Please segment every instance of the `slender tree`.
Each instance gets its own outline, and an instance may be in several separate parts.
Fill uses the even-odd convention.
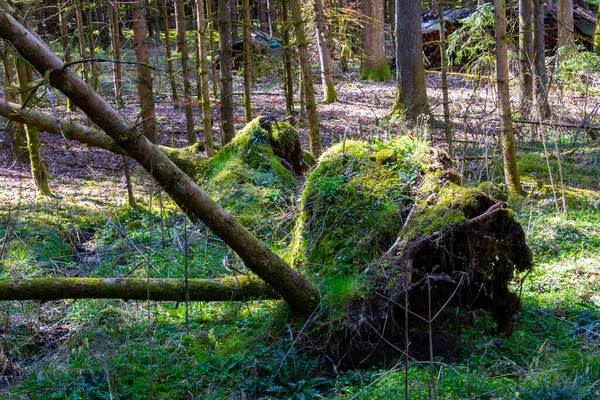
[[[98,90],[98,84],[99,80],[98,71],[98,66],[95,60],[96,56],[95,42],[94,31],[94,24],[92,16],[92,6],[90,0],[85,0],[84,4],[86,13],[87,31],[87,38],[89,49],[90,62],[91,70],[91,78],[92,86],[94,90]]]
[[[214,152],[213,146],[212,123],[212,119],[209,87],[208,82],[208,68],[206,42],[206,35],[207,25],[204,16],[204,0],[196,0],[199,50],[200,54],[199,76],[201,83],[201,100],[203,120],[204,140],[207,157],[211,157]]]
[[[300,0],[290,0],[291,11],[298,51],[300,67],[302,76],[303,92],[308,119],[308,123],[310,144],[310,152],[316,158],[320,156],[321,152],[321,139],[319,129],[319,119],[317,111],[317,106],[308,50],[308,43],[305,31],[305,25],[303,20],[301,4]]]
[[[574,43],[574,35],[573,4],[573,0],[558,0],[557,7],[558,31],[558,47],[572,47]]]
[[[545,42],[544,37],[545,33],[544,24],[544,9],[543,0],[533,0],[533,54],[534,76],[534,94],[536,106],[536,113],[539,119],[544,119],[550,117],[551,110],[548,98],[547,85],[547,77],[545,57]]]
[[[430,112],[426,90],[425,75],[423,60],[421,28],[421,4],[419,0],[396,0],[396,47],[397,81],[397,92],[392,114],[398,118],[405,117],[411,120],[416,119],[419,115]]]
[[[86,59],[86,53],[85,38],[86,38],[82,12],[83,4],[81,0],[77,0],[78,2],[77,7],[76,5],[75,10],[77,29],[77,35],[80,61]],[[82,76],[85,82],[89,84],[88,63],[84,61],[82,71]]]
[[[70,37],[68,25],[69,15],[69,9],[66,2],[61,2],[58,13],[61,30],[61,39],[63,50],[63,58],[66,64],[71,63],[71,52]],[[74,111],[74,106],[67,97],[67,109],[70,111]]]
[[[122,92],[122,77],[120,59],[121,61],[120,36],[119,2],[118,0],[113,0],[110,15],[111,35],[112,39],[111,42],[113,54],[113,58],[115,62],[113,66],[113,76],[115,100],[118,108],[122,108],[124,106]]]
[[[361,68],[360,79],[366,79],[370,81],[389,81],[391,78],[391,74],[385,53],[384,26],[384,8],[385,0],[363,0],[362,5],[363,13],[365,17],[364,26],[364,45],[365,59]],[[420,12],[419,14],[419,22],[420,20]],[[407,1],[412,2],[413,0]]]
[[[218,86],[217,81],[216,62],[215,39],[215,17],[212,10],[212,6],[213,0],[207,0],[206,3],[206,9],[208,22],[209,44],[211,63],[211,70],[212,82],[213,96],[218,99]]]
[[[501,138],[501,143],[504,165],[505,181],[510,195],[519,196],[524,194],[520,181],[518,170],[516,155],[516,148],[512,122],[509,87],[509,82],[506,24],[506,19],[504,5],[504,0],[494,0],[495,35],[496,53],[496,66],[498,101],[498,109],[500,122]]]
[[[251,66],[252,58],[251,23],[251,19],[250,0],[242,0],[243,16],[243,67],[244,89],[244,99],[245,121],[249,123],[252,119],[251,94],[251,87],[252,75]]]
[[[600,55],[600,3],[598,3],[597,13],[596,26],[593,39],[593,48],[594,52],[598,55]]]
[[[291,57],[290,36],[288,22],[288,13],[286,0],[282,0],[281,3],[283,30],[283,35],[282,39],[283,43],[283,57],[285,81],[286,112],[290,120],[290,124],[295,127],[296,126],[296,122],[294,106],[294,97],[293,74]]]
[[[324,13],[323,0],[314,0],[314,5],[315,21],[319,51],[324,98],[323,102],[327,104],[335,102],[337,98],[333,80],[333,71],[329,45],[326,39],[327,37],[327,27]]]
[[[533,96],[533,73],[532,69],[533,63],[532,17],[533,0],[519,0],[519,53],[520,63],[519,78],[520,94],[519,101],[521,110],[525,115],[531,107],[531,100]]]
[[[27,145],[32,176],[38,193],[45,196],[52,196],[48,181],[48,176],[41,153],[41,149],[38,129],[34,126],[24,124],[27,141]],[[24,106],[29,96],[30,89],[26,63],[21,57],[16,57],[15,62],[20,91],[21,102]]]
[[[223,143],[227,143],[232,140],[235,134],[234,127],[233,102],[232,53],[231,33],[229,1],[218,1],[218,19],[219,39],[220,57],[219,61],[220,71],[220,84],[221,82],[220,95],[221,129],[222,133]]]
[[[137,83],[141,108],[141,112],[143,132],[148,139],[154,143],[158,143],[158,136],[156,128],[156,120],[151,69],[149,67],[150,62],[148,52],[147,14],[146,11],[145,0],[133,0],[131,8],[134,33],[134,42],[138,82]]]
[[[6,99],[10,102],[16,103],[19,101],[18,96],[18,80],[15,68],[15,56],[14,51],[9,44],[3,42],[2,51],[4,71],[5,95]],[[23,125],[14,121],[10,121],[6,124],[5,129],[12,141],[11,146],[10,158],[19,162],[24,163],[29,161],[27,145],[27,137]]]
[[[173,65],[173,58],[171,46],[171,42],[169,24],[169,18],[167,2],[166,0],[162,0],[162,12],[165,35],[165,42],[166,56],[168,79],[171,87],[172,99],[175,105],[178,105],[179,100],[178,98],[176,81],[175,80],[175,71]]]
[[[445,136],[448,147],[448,152],[450,156],[454,155],[452,132],[452,127],[450,119],[450,114],[448,86],[448,81],[447,77],[448,73],[448,69],[446,51],[446,27],[444,15],[445,11],[444,2],[440,0],[438,5],[439,23],[440,45],[440,58],[441,70],[442,92],[443,102],[444,124],[444,128]]]
[[[189,56],[186,35],[186,23],[185,6],[183,0],[175,0],[175,5],[177,32],[177,46],[181,56],[181,60],[184,91],[184,105],[186,124],[186,131],[189,145],[195,144],[197,140],[194,128],[194,116],[193,116],[190,75]]]

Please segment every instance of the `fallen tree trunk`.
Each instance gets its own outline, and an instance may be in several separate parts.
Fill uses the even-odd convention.
[[[20,104],[13,103],[0,99],[0,116],[4,117],[10,120],[33,126],[50,133],[58,135],[63,135],[68,139],[73,140],[122,155],[127,155],[126,151],[118,146],[112,138],[99,130],[83,125],[64,120],[60,120],[60,126],[56,118],[47,114],[30,109],[23,109]]]
[[[13,300],[42,300],[46,301],[64,299],[112,299],[135,300],[172,301],[182,302],[186,301],[186,288],[184,279],[159,279],[127,278],[38,278],[34,279],[4,280],[0,281],[0,301]],[[241,276],[221,279],[188,279],[188,301],[246,301],[254,299],[281,299],[281,295],[254,276]]]
[[[13,10],[5,1],[0,0],[0,37],[11,43],[15,49],[55,87],[62,92],[114,140],[117,145],[126,150],[128,154],[144,167],[172,198],[184,212],[201,220],[239,255],[249,269],[278,291],[294,311],[302,313],[312,311],[318,300],[318,292],[315,286],[254,236],[238,221],[220,207],[186,174],[180,169],[162,152],[133,127],[110,105],[64,64],[38,35],[27,30],[13,15]]]

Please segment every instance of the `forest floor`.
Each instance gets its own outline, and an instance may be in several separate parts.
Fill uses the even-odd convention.
[[[255,302],[251,304],[190,303],[188,324],[184,305],[100,300],[46,302],[6,302],[0,305],[0,397],[13,399],[112,398],[365,398],[398,398],[405,395],[404,379],[409,379],[409,399],[431,398],[432,380],[429,363],[411,361],[408,371],[399,363],[332,374],[327,362],[296,351],[293,344],[302,327],[291,324],[272,333],[273,322],[283,313],[278,302]],[[599,398],[600,390],[600,149],[591,147],[585,130],[518,124],[517,129],[521,174],[529,196],[508,201],[524,228],[534,256],[535,272],[517,278],[514,289],[522,295],[523,305],[511,337],[497,336],[488,315],[479,313],[471,326],[460,327],[461,354],[454,360],[436,359],[434,366],[438,398],[453,399],[476,398]],[[43,153],[55,198],[38,198],[27,166],[9,160],[6,133],[0,129],[0,271],[5,279],[48,276],[183,277],[185,267],[182,246],[184,216],[152,184],[145,173],[134,167],[134,188],[140,209],[128,207],[121,157],[74,143],[67,144],[60,136],[42,135]],[[356,70],[336,76],[339,102],[318,106],[324,146],[347,139],[386,140],[405,132],[444,147],[440,125],[423,122],[409,128],[388,119],[395,95],[395,84],[358,81]],[[498,144],[494,79],[452,74],[449,86],[457,157],[455,162],[467,185],[475,186],[484,181],[502,182]],[[555,121],[599,124],[600,73],[583,70],[563,72],[571,82],[568,87],[559,78],[551,96]],[[190,277],[216,277],[231,273],[238,261],[218,238],[199,224],[188,227]],[[254,114],[286,118],[280,78],[274,74],[259,78],[253,100]],[[156,106],[162,144],[185,146],[185,123],[182,109],[174,107],[160,90],[156,96],[165,100]],[[438,121],[442,120],[440,75],[429,72],[427,82],[432,111]],[[236,128],[243,128],[241,96],[236,97]],[[132,102],[121,112],[126,116],[136,115],[137,105]],[[152,269],[143,260],[145,254],[152,254]],[[299,128],[307,149],[306,127]],[[100,89],[110,94],[109,80]],[[236,78],[236,92],[241,92],[240,77]],[[217,121],[213,132],[218,137]]]

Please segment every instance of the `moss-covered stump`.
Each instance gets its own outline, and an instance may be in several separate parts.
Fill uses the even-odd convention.
[[[448,345],[457,331],[447,327],[477,308],[491,310],[500,331],[510,332],[514,315],[519,307],[519,299],[507,289],[516,269],[522,271],[531,268],[531,254],[525,242],[525,235],[505,203],[494,200],[476,189],[467,189],[457,184],[460,180],[444,158],[424,144],[408,138],[402,138],[394,142],[374,145],[352,141],[335,146],[323,155],[308,177],[303,191],[302,212],[295,227],[291,262],[314,280],[319,281],[330,318],[323,326],[327,332],[316,329],[317,335],[325,335],[317,342],[325,344],[323,349],[349,367],[380,360],[379,356],[391,357],[405,347],[405,300],[409,301],[408,328],[412,356],[429,356],[428,321],[433,319],[434,353],[451,356]]]
[[[290,200],[294,197],[296,186],[295,168],[302,165],[302,153],[296,131],[288,124],[259,117],[249,123],[236,135],[234,139],[211,158],[198,164],[199,179],[211,197],[218,202],[248,228],[264,239],[281,239],[289,235],[292,223],[291,216],[284,212],[289,209]]]

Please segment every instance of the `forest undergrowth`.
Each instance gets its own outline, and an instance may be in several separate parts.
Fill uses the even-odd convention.
[[[535,263],[533,272],[516,278],[512,287],[523,299],[511,337],[499,336],[489,314],[473,311],[470,324],[453,326],[460,340],[458,355],[452,359],[434,359],[432,375],[431,362],[410,359],[405,370],[405,361],[392,359],[371,368],[343,370],[325,357],[317,357],[296,346],[307,321],[293,318],[279,301],[259,301],[247,303],[165,303],[106,300],[70,300],[46,302],[5,302],[0,305],[0,397],[9,399],[226,398],[335,398],[428,399],[433,390],[443,399],[588,399],[600,397],[600,183],[599,148],[592,146],[585,131],[558,126],[519,124],[519,168],[528,197],[506,199],[525,230]],[[60,137],[43,136],[44,154],[56,198],[37,198],[27,167],[9,162],[5,146],[0,149],[0,271],[5,279],[57,276],[86,277],[184,277],[209,278],[246,273],[243,264],[222,242],[202,225],[190,222],[141,170],[134,170],[134,188],[139,206],[129,207],[118,157],[78,145],[67,147]],[[456,166],[467,186],[480,186],[496,197],[503,197],[500,154],[498,150],[493,81],[459,74],[450,77],[450,95],[456,142]],[[324,140],[328,145],[353,138],[379,142],[406,133],[441,146],[442,131],[425,121],[410,130],[386,118],[396,93],[393,84],[358,82],[356,70],[338,76],[340,102],[319,106]],[[578,65],[565,65],[555,79],[562,82],[551,93],[555,121],[599,123],[600,73]],[[287,249],[293,222],[297,215],[301,188],[278,202],[287,204],[274,219],[273,232],[261,233],[273,249]],[[258,82],[261,94],[253,97],[255,113],[278,118],[285,116],[283,98],[276,94],[278,82],[268,77]],[[184,143],[183,114],[165,101],[157,107],[163,143]],[[434,116],[442,112],[438,73],[428,74],[428,90]],[[236,127],[243,128],[241,98],[236,103]],[[122,112],[135,112],[136,106],[132,102]],[[306,146],[305,127],[300,134]]]

